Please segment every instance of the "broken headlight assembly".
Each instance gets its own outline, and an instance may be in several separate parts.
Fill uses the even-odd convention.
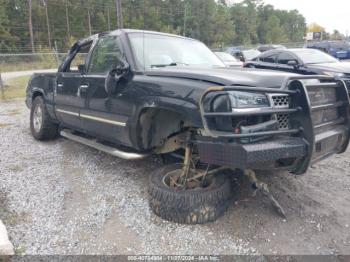
[[[211,110],[213,112],[221,112],[232,113],[232,115],[226,114],[220,115],[212,119],[211,126],[220,131],[233,132],[236,134],[245,134],[268,131],[278,130],[279,126],[278,117],[272,112],[271,114],[267,113],[261,113],[262,111],[269,110],[275,107],[277,95],[272,96],[268,94],[263,93],[239,91],[228,91],[230,92],[220,94],[211,99],[212,103]],[[242,142],[251,142],[267,138],[265,137],[260,137],[258,138],[243,138],[239,140]],[[284,101],[288,101],[288,96],[284,95]]]
[[[231,106],[233,110],[241,108],[254,108],[269,107],[270,105],[268,98],[265,94],[258,93],[242,92],[237,91],[235,92],[230,92],[228,95],[230,99],[231,105]]]

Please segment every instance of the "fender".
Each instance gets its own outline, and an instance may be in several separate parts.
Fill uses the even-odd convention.
[[[161,97],[154,97],[150,96],[148,97],[144,97],[143,100],[146,101],[142,106],[138,108],[137,113],[134,115],[137,117],[136,121],[138,120],[142,111],[146,108],[151,108],[162,109],[176,112],[183,115],[196,127],[203,127],[199,109],[197,103],[192,102],[183,100],[183,98]]]
[[[138,141],[139,123],[140,116],[148,109],[157,109],[170,111],[179,114],[183,116],[195,127],[201,128],[203,126],[199,110],[197,104],[181,99],[166,97],[159,97],[149,96],[147,97],[143,97],[144,103],[137,108],[133,117],[129,123],[128,128],[129,128],[130,140],[134,147],[140,149]]]

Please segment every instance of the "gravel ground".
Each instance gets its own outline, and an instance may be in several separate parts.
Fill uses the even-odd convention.
[[[82,145],[60,138],[52,142],[38,142],[31,137],[28,125],[29,112],[21,99],[0,103],[0,217],[6,225],[11,239],[18,254],[211,254],[350,254],[350,165],[349,152],[335,156],[315,166],[305,176],[295,177],[284,172],[269,174],[260,172],[257,177],[271,185],[271,190],[287,212],[287,221],[278,217],[267,200],[260,195],[252,198],[248,183],[244,178],[237,178],[237,183],[242,185],[236,189],[235,199],[225,215],[213,223],[194,226],[180,225],[164,221],[150,212],[147,200],[147,188],[148,174],[160,165],[150,160],[134,162],[120,160]]]

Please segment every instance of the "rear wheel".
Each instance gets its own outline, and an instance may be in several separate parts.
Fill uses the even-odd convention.
[[[39,140],[48,140],[53,139],[57,137],[58,131],[58,125],[51,120],[49,115],[46,109],[43,98],[39,96],[34,99],[34,100],[32,104],[30,116],[30,127],[33,137]]]
[[[149,185],[149,200],[151,210],[157,215],[163,219],[179,223],[188,224],[199,224],[214,221],[223,214],[228,207],[231,196],[231,188],[230,177],[226,174],[221,172],[203,179],[194,179],[199,176],[194,175],[186,184],[186,187],[178,183],[180,176],[183,171],[182,164],[172,164],[158,170],[150,176]],[[204,170],[197,172],[206,172]]]

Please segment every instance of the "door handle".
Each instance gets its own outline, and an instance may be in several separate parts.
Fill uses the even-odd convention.
[[[81,84],[78,89],[77,96],[80,97],[81,97],[81,94],[87,92],[88,86],[88,84]]]
[[[81,93],[83,93],[87,92],[88,86],[89,88],[88,84],[81,84],[79,87],[78,91],[79,97]]]
[[[79,88],[80,89],[82,90],[80,91],[86,91],[87,88],[88,90],[88,84],[81,84]]]

